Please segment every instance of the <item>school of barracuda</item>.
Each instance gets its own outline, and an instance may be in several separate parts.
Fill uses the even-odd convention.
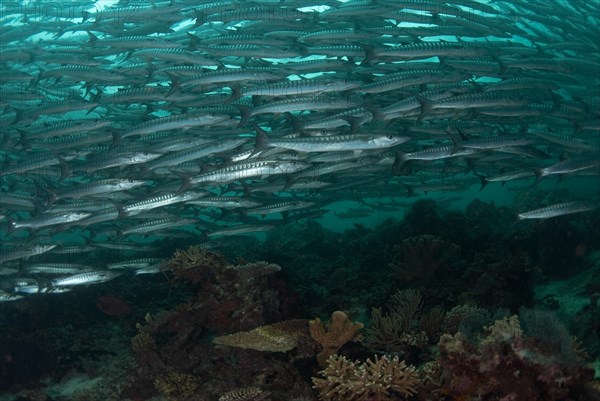
[[[268,230],[277,225],[322,215],[328,204],[342,200],[414,196],[429,191],[460,191],[472,185],[490,186],[520,179],[535,186],[536,180],[600,175],[600,92],[599,3],[580,0],[443,1],[411,0],[346,1],[318,0],[205,2],[201,0],[174,0],[146,2],[1,2],[0,62],[2,150],[0,214],[2,242],[0,254],[0,300],[15,300],[27,294],[64,292],[78,285],[104,282],[121,275],[159,272],[161,259],[153,257],[153,240],[164,238],[194,238],[208,246],[214,239]],[[575,200],[519,213],[517,219],[538,219],[592,210],[597,204]],[[132,256],[104,267],[93,263],[107,251]]]

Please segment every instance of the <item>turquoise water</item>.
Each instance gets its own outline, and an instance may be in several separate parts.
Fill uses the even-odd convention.
[[[600,63],[598,2],[478,1],[275,1],[193,2],[186,0],[142,1],[1,2],[0,16],[0,400],[332,401],[353,400],[598,400],[598,280],[600,237]],[[394,365],[395,386],[375,374],[364,384],[355,373],[375,368],[367,360]]]

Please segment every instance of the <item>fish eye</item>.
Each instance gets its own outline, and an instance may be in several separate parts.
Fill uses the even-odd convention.
[[[391,140],[392,139],[394,138],[394,135],[390,134],[389,133],[386,137]]]
[[[149,156],[149,153],[147,152],[143,152],[143,156]]]

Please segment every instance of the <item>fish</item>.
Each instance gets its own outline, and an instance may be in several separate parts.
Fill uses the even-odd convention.
[[[107,282],[120,276],[121,273],[113,271],[108,271],[94,271],[79,273],[68,276],[62,277],[52,280],[51,285],[55,287],[63,287],[95,284]]]
[[[215,248],[240,235],[253,235],[300,221],[371,217],[385,211],[398,212],[427,195],[469,197],[496,181],[520,196],[545,192],[557,176],[562,184],[588,188],[588,195],[571,194],[552,206],[530,204],[531,210],[519,213],[520,219],[538,219],[593,210],[598,201],[600,132],[600,47],[596,41],[598,21],[596,3],[548,1],[434,2],[299,0],[282,2],[265,0],[248,3],[222,2],[195,4],[184,1],[159,1],[149,4],[76,2],[66,15],[55,7],[33,19],[9,3],[2,6],[0,58],[0,222],[2,278],[14,284],[0,292],[0,301],[17,302],[24,297],[57,294],[89,284],[101,285],[116,272],[126,277],[158,273],[166,256],[160,241],[176,238]],[[341,213],[335,202],[355,201],[362,207]],[[72,257],[86,257],[85,267],[76,264]]]
[[[598,205],[582,201],[574,201],[568,202],[560,203],[525,212],[519,213],[517,217],[521,220],[528,219],[544,219],[577,213],[586,212],[596,209]]]

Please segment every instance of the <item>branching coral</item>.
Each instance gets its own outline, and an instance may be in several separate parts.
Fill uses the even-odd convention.
[[[296,319],[258,327],[252,330],[245,332],[240,332],[214,338],[213,341],[216,344],[268,352],[286,352],[296,347],[297,345],[298,336],[306,334],[306,321],[301,319]]]
[[[320,366],[324,366],[328,358],[335,353],[345,344],[355,338],[358,333],[364,326],[364,324],[351,322],[345,313],[341,311],[336,311],[332,313],[330,325],[325,325],[319,318],[309,321],[309,330],[312,338],[322,346],[323,350],[318,354],[317,359]]]
[[[374,360],[368,359],[363,363],[350,361],[343,356],[333,355],[328,360],[328,366],[320,373],[326,378],[313,378],[314,387],[319,391],[319,399],[325,401],[387,401],[403,399],[414,394],[420,381],[414,367],[408,366],[397,357],[392,358],[375,356]]]
[[[177,276],[182,276],[189,279],[193,282],[198,281],[195,279],[197,274],[195,271],[207,268],[214,269],[224,268],[227,265],[225,259],[219,254],[202,248],[198,246],[191,246],[186,250],[176,250],[173,256],[164,266],[164,270],[171,270]]]
[[[393,295],[388,306],[388,313],[383,313],[378,307],[372,310],[372,324],[367,330],[367,340],[371,347],[391,352],[408,351],[412,348],[423,348],[429,340],[434,340],[437,336],[443,319],[444,311],[440,308],[434,308],[425,314],[420,313],[423,303],[421,293],[416,290],[411,289],[399,291]]]
[[[421,235],[403,240],[401,244],[394,246],[394,256],[390,266],[397,271],[400,278],[407,282],[417,279],[430,277],[434,274],[436,270],[444,265],[460,254],[460,247],[435,236],[429,235]]]

